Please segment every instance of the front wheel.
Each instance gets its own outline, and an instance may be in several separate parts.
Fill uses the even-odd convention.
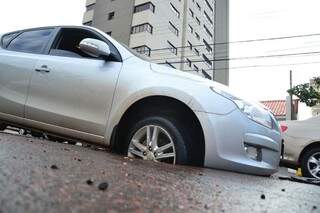
[[[135,122],[130,126],[126,140],[127,145],[125,149],[129,157],[139,158],[141,159],[172,164],[192,164],[192,160],[188,154],[191,150],[191,139],[189,134],[191,130],[186,126],[182,124],[176,119],[164,116],[149,116],[151,117],[142,118]]]
[[[302,173],[304,177],[307,177],[320,179],[320,147],[318,147],[308,151],[303,155],[301,163],[302,165]]]

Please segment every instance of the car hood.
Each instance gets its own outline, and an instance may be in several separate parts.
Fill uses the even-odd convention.
[[[252,100],[248,100],[248,98],[244,98],[239,94],[235,91],[232,90],[228,87],[227,86],[212,80],[207,79],[197,75],[192,74],[182,71],[165,66],[152,63],[150,65],[152,70],[155,72],[161,73],[166,75],[181,78],[191,82],[190,83],[203,85],[204,86],[208,88],[210,87],[219,91],[223,91],[234,96],[235,97],[242,100],[245,100],[266,110],[269,111],[265,106]]]
[[[190,81],[193,83],[204,85],[209,87],[213,87],[227,92],[236,95],[235,92],[230,90],[230,88],[220,83],[210,80],[207,79],[200,76],[188,73],[175,69],[165,66],[152,63],[150,63],[151,70],[152,70],[155,72],[161,73],[166,75],[181,78]]]

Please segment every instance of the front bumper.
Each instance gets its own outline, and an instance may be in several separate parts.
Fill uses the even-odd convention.
[[[281,151],[282,147],[281,142],[282,139],[281,134],[277,126],[273,130],[256,123],[243,114],[240,110],[237,109],[226,115],[220,115],[201,112],[195,112],[199,119],[203,128],[206,143],[205,160],[204,165],[207,167],[235,171],[249,174],[262,175],[270,175],[277,172],[280,160]],[[261,151],[261,158],[259,161],[251,159],[247,154],[245,150],[245,144],[259,148]]]

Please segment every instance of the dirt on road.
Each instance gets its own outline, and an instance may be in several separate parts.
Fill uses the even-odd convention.
[[[33,212],[137,212],[300,212],[320,212],[320,188],[316,186],[280,180],[275,177],[261,177],[208,169],[179,166],[175,166],[129,159],[104,151],[98,151],[90,148],[58,143],[0,133],[0,213]]]

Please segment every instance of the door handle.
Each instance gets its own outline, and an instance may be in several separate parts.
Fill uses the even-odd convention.
[[[36,68],[35,71],[40,72],[49,73],[50,71],[50,70],[47,65],[43,65],[39,68]]]

